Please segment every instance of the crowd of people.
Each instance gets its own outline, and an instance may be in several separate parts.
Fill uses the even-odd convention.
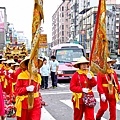
[[[7,60],[3,58],[0,59],[0,104],[1,102],[0,109],[0,115],[2,120],[4,120],[5,116],[10,117],[17,117],[17,120],[40,120],[41,116],[41,109],[42,105],[46,105],[46,104],[42,99],[42,97],[40,93],[40,89],[49,89],[49,87],[48,80],[50,75],[51,77],[52,87],[54,90],[57,86],[57,74],[59,66],[59,62],[57,61],[55,56],[51,56],[51,59],[49,63],[46,58],[39,58],[38,61],[38,70],[37,77],[31,79],[30,74],[28,68],[28,64],[30,59],[31,58],[27,56],[26,58],[19,63],[18,63],[13,60]],[[89,67],[89,60],[82,56],[77,62],[72,65],[77,69],[75,73],[73,75],[70,82],[70,90],[73,92],[72,97],[74,116],[74,120],[82,120],[83,118],[86,120],[101,120],[102,116],[109,106],[109,110],[110,116],[109,120],[116,120],[116,104],[120,98],[120,86],[116,72],[111,68],[112,64],[116,62],[115,61],[109,58],[107,58],[107,71],[106,73],[98,72],[97,75],[97,79],[95,79],[94,74],[88,69]],[[100,107],[95,117],[94,113],[94,108],[96,104],[96,102],[92,88],[94,87],[97,86],[97,90],[99,94],[100,100]]]
[[[47,105],[47,103],[42,100],[42,97],[40,93],[40,89],[48,89],[48,80],[49,76],[51,76],[52,82],[52,88],[58,87],[57,86],[57,72],[59,64],[57,61],[55,56],[51,56],[51,60],[49,63],[46,58],[39,58],[38,61],[38,73],[37,78],[32,79],[30,78],[30,74],[28,71],[28,65],[30,57],[26,56],[24,60],[23,60],[19,63],[14,61],[13,59],[9,60],[4,59],[6,58],[1,58],[0,61],[0,104],[1,102],[0,109],[0,115],[2,120],[4,120],[6,116],[9,117],[17,117],[17,120],[28,120],[26,119],[33,120],[40,120],[41,114],[41,109],[42,105]],[[29,107],[28,98],[29,93],[33,93],[34,99],[33,108],[29,110],[28,107]]]

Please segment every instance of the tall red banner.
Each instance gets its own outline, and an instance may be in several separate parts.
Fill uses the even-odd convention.
[[[90,58],[91,70],[96,73],[99,71],[104,72],[105,74],[107,67],[107,59],[109,51],[108,50],[108,40],[106,34],[106,0],[99,0],[99,4],[98,9],[96,21],[94,32],[93,41],[93,43],[91,51]]]

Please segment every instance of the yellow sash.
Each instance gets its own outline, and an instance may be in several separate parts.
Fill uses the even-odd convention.
[[[79,109],[79,100],[82,96],[82,93],[73,93],[73,99],[76,103],[75,102],[75,107]]]
[[[0,75],[0,82],[3,82],[5,77],[3,74],[1,77]]]
[[[76,104],[75,107],[79,109],[80,108],[79,105],[79,99],[82,98],[82,93],[72,93],[73,95],[73,99],[76,103],[74,104]],[[89,90],[89,92],[92,92],[92,90]]]
[[[115,90],[115,97],[117,103],[119,100],[119,96],[116,89]],[[102,84],[103,87],[108,87],[108,84]]]
[[[26,98],[28,98],[28,95],[24,95],[22,96],[18,96],[16,97],[16,101],[15,106],[17,110],[16,111],[16,116],[21,117],[22,107],[22,101]],[[39,97],[39,93],[37,92],[35,93],[34,94],[34,98],[35,98]]]
[[[5,77],[4,83],[4,87],[5,89],[8,84],[8,82],[6,78]]]
[[[14,87],[16,84],[17,83],[12,83],[12,94],[14,91]]]

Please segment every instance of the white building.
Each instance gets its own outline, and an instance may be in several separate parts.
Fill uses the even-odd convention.
[[[69,20],[70,22],[69,16],[69,12],[70,12],[68,8],[69,8],[69,0],[63,0],[63,1],[60,5],[55,12],[52,17],[52,46],[62,43],[66,42],[68,41],[69,31],[69,27],[70,23]]]
[[[69,41],[75,40],[76,38],[77,33],[78,35],[79,25],[78,27],[79,23],[79,0],[71,0],[70,5],[71,12],[70,13],[70,19],[71,19],[70,23],[71,21],[70,26],[70,32]]]

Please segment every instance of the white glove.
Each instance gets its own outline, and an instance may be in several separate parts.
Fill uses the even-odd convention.
[[[82,90],[84,93],[88,93],[89,92],[89,88],[82,88]]]
[[[11,69],[7,72],[12,73],[13,73],[13,70]]]
[[[104,103],[106,101],[106,97],[105,94],[101,94],[101,99]]]
[[[28,92],[32,92],[34,90],[34,86],[33,85],[29,85],[31,86],[26,87],[26,89]]]
[[[92,79],[92,75],[88,72],[86,76],[87,76],[88,79]]]

